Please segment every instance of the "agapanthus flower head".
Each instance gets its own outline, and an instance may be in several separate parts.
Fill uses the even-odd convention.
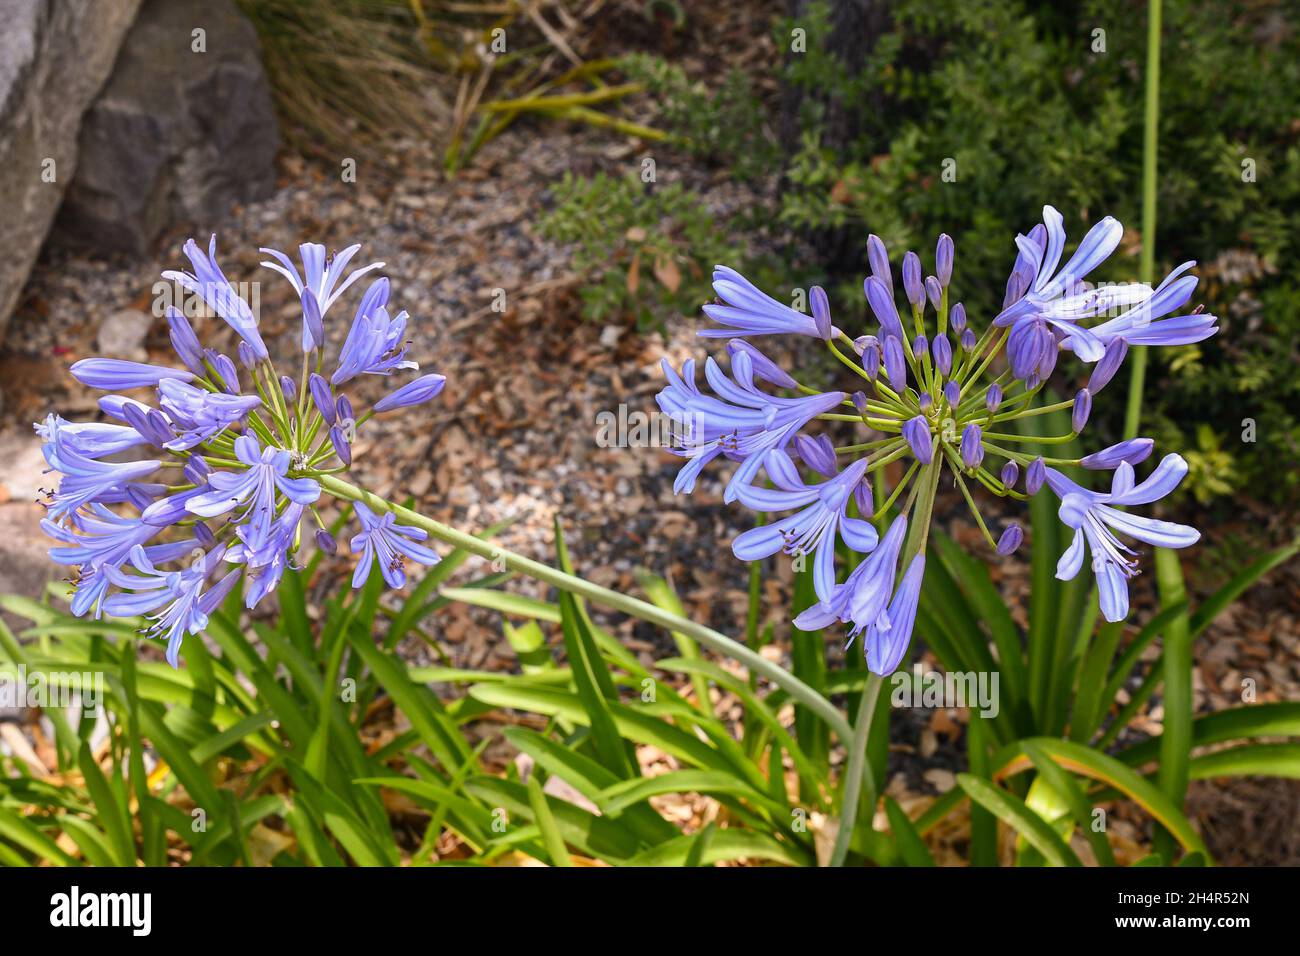
[[[100,410],[116,422],[71,423],[54,414],[36,425],[50,469],[62,477],[49,496],[43,529],[55,542],[52,559],[74,570],[74,614],[151,615],[146,633],[165,639],[174,666],[184,637],[204,629],[209,615],[242,577],[249,608],[274,591],[302,544],[304,522],[317,526],[313,536],[319,549],[333,554],[335,545],[318,512],[323,478],[349,469],[358,431],[374,413],[405,408],[433,399],[446,384],[443,376],[429,374],[397,387],[359,417],[341,387],[359,375],[388,375],[417,366],[405,358],[407,313],[388,316],[389,281],[381,277],[365,291],[333,369],[324,371],[328,311],[359,277],[383,265],[378,262],[344,274],[359,245],[330,256],[323,245],[301,245],[302,271],[280,252],[264,250],[274,261],[263,264],[289,278],[302,306],[302,379],[277,373],[259,330],[257,316],[217,265],[215,236],[206,253],[191,239],[183,249],[194,271],[163,273],[197,295],[237,333],[240,368],[224,353],[203,346],[185,315],[170,307],[166,313],[171,341],[182,367],[91,357],[76,362],[70,371],[82,384],[115,392],[151,389],[152,401],[114,393],[100,398]],[[362,554],[353,583],[360,587],[378,557],[382,578],[395,588],[404,584],[403,558],[430,565],[438,556],[417,541],[425,535],[357,505],[362,531],[352,540]],[[107,457],[142,447],[152,449],[139,461],[108,461]]]
[[[704,332],[706,336],[730,336],[731,377],[710,358],[704,364],[710,392],[697,385],[693,359],[678,373],[664,362],[668,384],[657,396],[662,411],[685,424],[676,453],[690,459],[674,483],[676,492],[690,492],[706,464],[726,459],[737,464],[723,497],[762,512],[788,512],[736,537],[732,550],[743,560],[761,560],[782,552],[797,560],[811,555],[817,603],[795,619],[802,630],[847,623],[851,638],[862,632],[869,669],[885,675],[902,660],[915,618],[933,500],[946,469],[972,509],[978,508],[972,489],[1020,499],[1040,493],[1044,483],[1063,496],[1061,516],[1080,542],[1062,568],[1070,571],[1076,550],[1087,544],[1100,556],[1108,619],[1128,608],[1118,586],[1135,568],[1109,529],[1185,547],[1195,532],[1132,517],[1117,506],[1149,501],[1172,489],[1177,469],[1168,457],[1147,481],[1134,485],[1133,467],[1151,454],[1151,439],[1133,439],[1078,459],[1048,458],[1023,451],[1025,444],[1061,445],[1086,429],[1100,391],[1119,371],[1130,345],[1186,344],[1215,333],[1215,319],[1198,311],[1171,317],[1188,302],[1196,283],[1185,263],[1154,288],[1139,282],[1092,286],[1088,281],[1117,247],[1124,230],[1111,216],[1097,221],[1070,254],[1062,214],[1047,205],[1042,222],[1015,238],[1003,307],[998,314],[977,322],[951,296],[959,283],[952,237],[940,236],[930,277],[916,253],[901,258],[901,300],[885,244],[874,234],[865,242],[869,268],[862,287],[873,325],[847,333],[830,325],[831,304],[818,288],[805,315],[764,295],[735,270],[717,267],[713,283],[720,302],[705,306],[706,315],[729,328]],[[783,334],[821,338],[840,366],[859,373],[855,388],[820,392],[743,341],[746,336]],[[1063,356],[1095,365],[1083,390],[1072,382],[1073,400],[1046,404],[1041,400]],[[1070,409],[1071,434],[1042,439],[1020,432],[1014,423],[1023,416]],[[1066,484],[1065,467],[1116,471],[1109,496]],[[976,521],[992,551],[1010,555],[1025,541],[1020,524],[1008,522],[996,541],[978,511]],[[867,555],[841,583],[835,569],[835,538]],[[893,490],[873,474],[901,458],[907,466]],[[838,442],[825,430],[845,427],[848,422],[865,433],[860,440]],[[870,521],[890,525],[877,547],[865,530]],[[918,523],[902,541],[909,516]],[[895,590],[898,565],[907,569]]]

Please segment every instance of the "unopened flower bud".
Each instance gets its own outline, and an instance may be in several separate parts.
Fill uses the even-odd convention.
[[[1078,433],[1085,427],[1089,417],[1092,405],[1092,396],[1088,389],[1084,388],[1077,393],[1073,404],[1071,422],[1073,432]]]
[[[936,247],[936,272],[938,282],[945,288],[950,284],[952,275],[955,249],[953,241],[950,236],[945,233],[940,235]]]
[[[315,540],[318,548],[327,555],[334,555],[337,551],[337,544],[333,536],[325,528],[319,528],[315,534]]]
[[[1028,495],[1032,496],[1038,493],[1046,479],[1046,464],[1041,456],[1033,461],[1028,467],[1026,474],[1025,488]]]
[[[1004,556],[1010,555],[1018,549],[1023,540],[1024,534],[1019,524],[1013,523],[1007,527],[1001,535],[997,545],[997,553]]]

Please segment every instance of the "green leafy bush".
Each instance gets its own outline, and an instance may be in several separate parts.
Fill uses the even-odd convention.
[[[715,225],[713,217],[696,194],[677,183],[661,186],[643,182],[633,174],[619,179],[600,173],[588,179],[567,174],[554,189],[555,206],[540,222],[543,237],[573,246],[573,267],[588,279],[580,291],[584,317],[595,322],[633,321],[642,330],[661,324],[669,314],[694,311],[712,296],[708,280],[715,263],[734,261],[741,253]]]

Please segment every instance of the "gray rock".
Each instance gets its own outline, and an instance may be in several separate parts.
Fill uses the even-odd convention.
[[[268,83],[260,59],[256,31],[230,0],[145,0],[106,87],[86,116],[79,141],[83,160],[63,204],[54,240],[97,251],[144,255],[167,227],[184,224],[202,235],[214,230],[233,204],[266,197],[274,189],[274,157],[280,140]]]
[[[148,314],[135,309],[126,309],[110,315],[102,322],[97,332],[97,349],[99,354],[108,357],[137,361],[145,361],[147,357],[144,345],[153,320]]]
[[[140,0],[0,0],[0,141],[0,203],[5,219],[5,254],[0,257],[0,337],[77,167],[77,143],[82,117],[109,75],[120,45],[136,13]]]
[[[66,576],[66,571],[53,563],[47,554],[52,543],[39,526],[44,511],[35,503],[42,495],[40,489],[53,483],[53,478],[45,473],[46,464],[41,453],[41,441],[32,432],[10,432],[0,437],[0,461],[5,462],[0,477],[0,594],[17,594],[32,598],[38,598],[48,582]],[[13,618],[6,618],[10,625],[17,623]]]

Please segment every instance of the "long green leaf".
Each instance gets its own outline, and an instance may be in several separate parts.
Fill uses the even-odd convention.
[[[1147,811],[1160,824],[1170,831],[1186,850],[1208,853],[1199,835],[1179,807],[1149,781],[1115,758],[1071,741],[1040,737],[1029,740],[1065,768],[1114,787]],[[1020,754],[1020,744],[1014,744],[1002,750],[994,761],[1000,768],[997,777],[1032,767],[1030,760]]]
[[[527,790],[533,817],[541,833],[551,864],[557,867],[569,867],[573,865],[557,823],[535,773],[528,778]]]
[[[1099,863],[1103,866],[1116,866],[1114,855],[1104,831],[1095,829],[1093,815],[1094,809],[1082,788],[1051,758],[1031,741],[1024,741],[1021,746],[1046,784],[1064,800],[1081,832],[1088,841]]]
[[[1054,866],[1083,866],[1077,856],[1052,828],[1036,813],[1028,808],[1022,800],[971,774],[957,774],[958,784],[972,799],[1018,832]]]
[[[1196,747],[1253,737],[1288,736],[1300,736],[1300,702],[1280,702],[1247,705],[1201,716],[1192,725],[1191,746]],[[1116,754],[1118,759],[1130,766],[1140,766],[1158,757],[1160,739],[1156,736]]]
[[[5,838],[36,855],[39,860],[58,866],[76,865],[76,861],[57,846],[55,842],[40,829],[8,809],[0,806],[0,836]]]
[[[914,867],[935,867],[935,862],[929,850],[904,811],[892,797],[886,795],[884,799],[886,813],[900,853],[906,865]]]

